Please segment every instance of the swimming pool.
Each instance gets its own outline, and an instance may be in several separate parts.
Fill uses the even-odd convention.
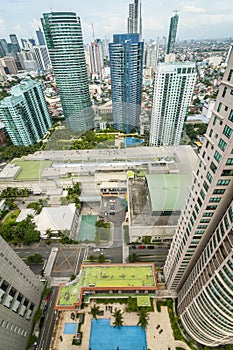
[[[78,323],[65,323],[64,332],[62,333],[67,334],[76,334],[77,324]]]
[[[96,320],[92,320],[90,337],[89,350],[147,350],[146,337],[146,332],[141,327],[137,326],[123,326],[119,329],[114,327],[110,325],[110,319],[100,319]]]
[[[137,145],[141,145],[144,141],[144,139],[138,139],[134,137],[126,137],[125,140],[125,147],[135,146]]]

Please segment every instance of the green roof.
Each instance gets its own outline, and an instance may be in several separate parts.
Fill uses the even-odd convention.
[[[171,211],[181,211],[184,206],[185,200],[189,192],[189,187],[192,181],[192,174],[188,173],[177,174],[158,174],[146,175],[150,197],[151,205],[152,212]]]

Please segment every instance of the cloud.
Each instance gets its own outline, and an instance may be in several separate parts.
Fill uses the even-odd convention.
[[[15,31],[18,35],[27,36],[27,33],[25,29],[21,27],[23,26],[20,24],[16,24],[14,27],[12,32],[14,33]]]
[[[40,21],[41,20],[39,20],[35,18],[34,17],[31,23],[30,21],[30,25],[34,32],[39,29],[38,28],[38,27],[42,27],[42,25]]]
[[[194,5],[186,5],[184,6],[183,6],[182,10],[183,12],[198,13],[202,13],[207,11],[205,9],[201,7],[197,7]]]
[[[0,31],[1,35],[4,35],[2,36],[6,35],[6,30],[5,23],[4,19],[1,19],[0,17]]]

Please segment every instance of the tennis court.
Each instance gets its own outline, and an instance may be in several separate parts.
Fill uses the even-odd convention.
[[[87,241],[85,240],[92,242],[95,240],[96,227],[95,226],[97,219],[97,215],[83,215],[82,217],[80,229],[78,235],[78,241]]]

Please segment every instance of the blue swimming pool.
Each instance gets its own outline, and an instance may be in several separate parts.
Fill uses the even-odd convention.
[[[146,332],[141,327],[137,326],[123,326],[119,329],[114,327],[110,325],[110,319],[100,319],[96,320],[92,320],[90,337],[89,350],[147,350],[146,337]]]
[[[137,139],[134,137],[126,137],[125,140],[125,147],[135,146],[137,145],[141,145],[144,141],[144,139]]]
[[[64,332],[64,334],[76,334],[77,324],[75,323],[65,323]]]

